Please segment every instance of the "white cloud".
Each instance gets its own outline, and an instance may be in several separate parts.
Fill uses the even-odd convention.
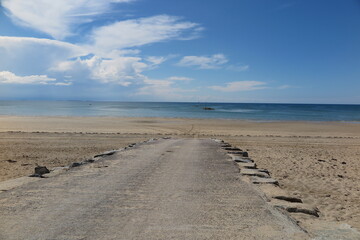
[[[0,36],[0,48],[13,48],[14,51],[16,47],[26,47],[30,45],[38,45],[54,47],[65,49],[74,53],[74,54],[78,54],[82,52],[80,47],[73,44],[61,41],[48,39],[39,38],[23,37],[16,37]]]
[[[182,58],[178,64],[180,66],[193,66],[197,67],[201,69],[215,69],[220,67],[229,61],[228,60],[223,54],[215,54],[211,56],[186,56]]]
[[[166,61],[167,60],[166,57],[162,57],[150,56],[151,57],[147,57],[146,60],[147,61],[150,63],[154,64],[155,65],[159,65]]]
[[[87,22],[91,22],[95,16],[108,12],[112,3],[121,3],[132,2],[132,0],[71,0],[66,1],[64,0],[60,1],[42,0],[28,0],[24,1],[16,0],[3,0],[2,5],[7,11],[8,14],[14,22],[40,31],[48,34],[57,39],[63,39],[71,34],[74,27]]]
[[[175,76],[171,76],[173,77],[169,77],[168,80],[173,81],[191,81],[194,79],[186,77]]]
[[[236,71],[240,72],[249,70],[250,66],[248,65],[231,65],[227,67],[227,69],[232,71]]]
[[[106,26],[95,28],[87,35],[88,42],[74,44],[58,40],[23,37],[0,37],[0,71],[14,73],[13,79],[17,79],[18,83],[25,82],[31,82],[32,75],[47,82],[46,76],[56,76],[56,78],[70,80],[63,82],[57,82],[52,85],[62,86],[71,85],[72,81],[83,81],[94,80],[103,83],[117,84],[125,86],[136,83],[148,84],[143,82],[146,77],[143,72],[157,67],[168,59],[168,57],[156,56],[142,57],[137,47],[153,43],[174,40],[188,40],[197,37],[202,29],[199,24],[182,20],[178,17],[163,15],[116,22]],[[29,0],[25,1],[13,0],[4,0],[2,4],[12,19],[23,25],[45,32],[58,39],[63,39],[72,34],[72,27],[90,21],[109,10],[109,6],[113,3],[120,3],[131,2],[136,0],[77,0],[67,1]],[[191,79],[173,77],[169,82],[180,81],[187,81]]]
[[[102,55],[94,55],[90,58],[78,57],[74,56],[87,56],[92,47],[86,47],[55,40],[33,38],[17,37],[0,37],[0,71],[5,70],[17,73],[23,75],[35,75],[39,72],[45,75],[49,72],[52,73],[63,74],[63,76],[75,76],[71,79],[90,79],[99,81],[103,83],[113,83],[127,86],[144,78],[142,71],[153,69],[164,62],[168,58],[160,56],[151,56],[146,58],[125,56],[125,54],[138,55],[138,50],[114,50]]]
[[[267,88],[265,82],[255,81],[238,81],[234,82],[230,82],[225,85],[227,86],[214,86],[208,87],[214,90],[225,92],[231,92],[246,91],[250,91],[263,89]]]
[[[60,86],[68,86],[72,85],[72,82],[56,82],[58,83],[54,83],[53,85]]]
[[[4,71],[0,72],[0,83],[3,84],[48,84],[56,81],[56,79],[54,78],[49,78],[48,76],[44,75],[38,75],[22,76],[18,76],[11,72],[7,71]]]
[[[167,58],[165,57],[151,56],[149,57],[148,57],[144,59],[148,66],[147,68],[148,70],[153,69],[155,69],[160,65],[166,61],[167,61]]]
[[[180,18],[166,15],[159,15],[152,17],[128,20],[117,22],[113,24],[95,29],[91,35],[91,39],[93,39],[92,46],[101,51],[116,49],[120,49],[143,46],[143,45],[177,39],[182,40],[195,38],[201,29],[197,23],[180,21]]]
[[[56,62],[83,54],[84,50],[80,47],[69,43],[54,40],[22,37],[0,37],[0,71],[8,71],[13,72],[19,75],[46,75],[47,69],[53,66]]]
[[[55,67],[51,70],[58,72],[62,72],[67,75],[77,76],[81,76],[95,80],[97,80],[103,83],[109,83],[118,84],[124,86],[128,86],[134,82],[139,81],[145,77],[141,74],[148,66],[147,64],[141,61],[142,59],[138,57],[124,57],[120,56],[114,59],[110,59],[102,58],[97,56],[93,56],[85,59],[78,58],[72,61],[65,61],[60,63]]]

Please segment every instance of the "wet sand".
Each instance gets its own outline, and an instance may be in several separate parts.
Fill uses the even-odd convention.
[[[271,174],[289,194],[302,198],[304,202],[318,207],[321,214],[320,218],[333,221],[348,223],[360,230],[360,175],[360,124],[332,122],[256,122],[233,120],[170,119],[160,118],[131,118],[47,117],[10,117],[2,116],[0,120],[0,181],[31,174],[36,164],[52,167],[66,165],[72,162],[84,160],[104,151],[123,147],[131,143],[142,141],[150,138],[167,136],[178,137],[215,137],[223,139],[247,151],[257,164],[259,168],[267,168]],[[299,214],[296,219],[307,221],[311,217]]]

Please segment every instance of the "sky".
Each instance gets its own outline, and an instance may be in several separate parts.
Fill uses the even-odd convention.
[[[2,0],[0,10],[0,100],[71,100],[126,101],[205,102],[294,103],[360,104],[360,0],[352,0],[168,0]]]

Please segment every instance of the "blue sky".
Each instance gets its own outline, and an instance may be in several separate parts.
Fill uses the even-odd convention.
[[[29,0],[25,1],[2,0],[0,18],[0,99],[71,100],[150,101],[265,102],[296,103],[345,103],[360,104],[360,1],[354,0],[209,0],[205,1],[145,0]]]

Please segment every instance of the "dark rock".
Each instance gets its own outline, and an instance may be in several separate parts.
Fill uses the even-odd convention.
[[[73,163],[72,163],[70,167],[75,168],[73,167],[78,167],[82,165],[83,164],[79,162],[75,162]]]
[[[220,146],[223,148],[231,147],[231,145],[227,143],[225,143]]]
[[[10,160],[6,160],[7,162],[12,163],[16,163],[18,161],[14,160],[8,159]]]
[[[249,157],[248,152],[244,152],[242,153],[243,157]]]
[[[115,154],[116,151],[110,151],[108,152],[107,152],[100,154],[94,156],[94,158],[106,156],[109,156]],[[127,147],[123,148],[126,149],[126,148]]]
[[[295,203],[295,202],[298,203],[302,203],[302,200],[299,198],[294,197],[280,196],[274,196],[276,197],[272,197],[279,200],[282,200]]]
[[[239,156],[235,156],[234,158],[233,156],[233,160],[236,162],[244,163],[248,163],[255,162],[250,158],[244,158]]]
[[[105,165],[100,165],[96,166],[93,167],[97,168],[107,168],[109,166]]]
[[[233,160],[236,162],[239,163],[253,163],[254,161],[250,159],[246,159],[238,158]]]
[[[203,107],[203,110],[216,110],[214,108],[208,107]]]
[[[226,153],[230,154],[237,155],[241,155],[244,153],[241,151],[229,151]]]
[[[348,163],[345,162],[340,163],[344,165]]]
[[[239,168],[255,169],[257,168],[257,167],[256,163],[250,162],[247,163],[241,162],[236,163],[238,164]]]
[[[318,211],[319,212],[317,209],[306,209],[294,207],[287,207],[286,210],[291,213],[302,213],[310,215],[317,217],[319,217]]]
[[[41,175],[46,174],[51,172],[47,169],[47,167],[45,166],[39,166],[35,167],[35,176],[36,174]]]
[[[240,170],[241,175],[250,176],[255,176],[261,178],[270,178],[270,175],[267,173],[263,171],[261,171],[258,169],[241,169],[241,172]]]
[[[344,178],[343,175],[336,175],[340,178]]]
[[[255,177],[252,179],[252,183],[255,184],[273,184],[278,186],[279,185],[278,181],[271,178],[263,178]]]
[[[45,177],[39,174],[33,174],[28,177],[36,177],[41,178],[45,178]]]
[[[224,150],[233,151],[242,151],[242,150],[236,147],[225,147]]]
[[[266,173],[270,175],[270,172],[266,169],[257,169],[258,171]]]

